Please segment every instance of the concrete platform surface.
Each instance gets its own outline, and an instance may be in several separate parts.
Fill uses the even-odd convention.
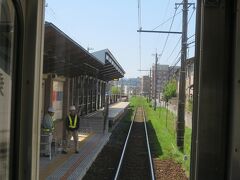
[[[130,103],[128,102],[120,102],[113,104],[109,106],[109,116],[108,114],[109,119],[113,119],[115,118],[120,114],[128,107]]]
[[[73,149],[72,149],[67,153],[69,154],[58,154],[54,156],[52,160],[49,160],[49,158],[42,157],[40,161],[40,175],[39,179],[41,180],[45,180],[45,179],[49,180],[58,179],[62,180],[66,179],[71,180],[82,179],[82,178],[85,174],[97,156],[101,151],[104,146],[108,141],[110,136],[110,133],[102,134],[98,133],[100,134],[93,134],[84,139],[80,144],[79,153],[75,154]]]

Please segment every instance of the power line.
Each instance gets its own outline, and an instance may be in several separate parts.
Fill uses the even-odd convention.
[[[154,97],[154,110],[156,110],[156,92],[157,94],[156,90],[157,86],[156,87],[157,81],[157,72],[156,74],[157,68],[158,59],[157,56],[157,52],[156,54],[155,69],[155,82]],[[164,52],[165,48],[167,44],[168,38],[170,33],[168,33],[168,34],[165,41],[163,48],[161,52],[160,57],[161,58]],[[171,31],[172,27],[176,14],[178,8],[176,8],[174,14],[173,18],[172,19],[171,26],[170,24],[169,32]]]
[[[169,33],[168,33],[164,44],[163,48],[161,52],[161,58],[163,54],[168,40],[170,33]],[[169,30],[169,32],[171,31],[172,27],[176,14],[178,8],[176,8],[174,14],[171,24]]]
[[[168,0],[167,6],[165,10],[164,17],[165,17],[167,12],[169,8],[170,0]]]
[[[152,29],[153,30],[154,30],[165,24],[171,20],[176,16],[180,14],[182,12],[178,12],[178,13],[175,14],[177,15],[169,17],[167,20],[163,22],[159,25]]]
[[[166,6],[164,14],[162,18],[162,20],[163,22],[165,18],[169,8],[170,0],[168,0],[167,6]],[[162,23],[153,29],[154,30],[158,28],[164,24],[166,23],[174,17],[169,17],[171,18],[167,18],[169,19],[163,23]],[[159,34],[159,37],[161,37],[161,34]],[[157,47],[157,42],[155,46]]]
[[[176,49],[178,45],[179,44],[182,37],[182,36],[178,39],[177,43],[173,49],[171,53],[168,57],[166,61],[168,61],[173,54],[173,53]]]
[[[189,39],[195,36],[195,34],[194,34],[189,37],[187,38]]]
[[[139,34],[139,56],[140,66],[140,70],[141,68],[141,58],[142,60],[141,55],[141,31]]]
[[[196,9],[194,5],[193,10],[188,21],[188,24],[190,22],[191,18],[192,18],[194,13]]]
[[[189,45],[190,45],[196,42],[194,41],[196,40],[192,41],[188,43],[186,44]]]
[[[182,88],[186,86],[185,85],[181,79],[185,79],[185,76],[183,76],[183,67],[185,61],[182,61],[186,59],[187,41],[188,40],[187,35],[187,26],[191,19],[195,10],[193,11],[188,21],[187,18],[187,14],[188,4],[189,4],[187,0],[184,0],[184,3],[180,3],[178,7],[181,5],[183,5],[183,34],[181,38],[179,39],[184,38],[182,41],[182,48],[177,57],[176,56],[177,61],[174,65],[169,71],[169,75],[170,77],[170,72],[175,68],[177,64],[181,61],[181,70],[180,83],[181,81],[180,87],[182,87],[181,90],[181,94],[182,93],[186,91],[182,91]],[[184,121],[183,122],[182,120],[182,116],[181,118],[179,117],[180,115],[184,114],[184,109],[182,108],[183,105],[181,104],[184,104],[182,100],[184,98],[179,98],[179,102],[180,101],[182,102],[178,104],[179,108],[178,109],[178,122],[181,126],[178,126],[177,137],[177,144],[179,148],[179,149],[183,150],[183,146],[182,142],[184,142],[184,138],[180,137],[182,131],[184,135],[184,130],[182,130],[182,126],[183,124],[184,126]],[[174,48],[169,57],[171,57],[177,46],[179,42],[178,41]],[[178,57],[181,52],[181,58],[178,58]],[[183,109],[183,114],[182,112],[182,111],[180,113],[180,109],[182,110]],[[184,119],[184,117],[183,116],[183,121]],[[190,42],[193,43],[195,42]],[[183,97],[185,96],[180,96]]]
[[[180,56],[173,66],[170,67],[172,67],[171,70],[174,69],[181,60]]]
[[[175,59],[174,59],[174,61],[173,61],[174,63],[173,62],[171,66],[174,66],[175,67],[180,60],[179,60],[179,55],[181,54],[181,49]],[[177,62],[175,62],[177,60]],[[173,65],[174,64],[174,65]]]
[[[141,0],[138,0],[138,28],[141,29],[142,29],[141,20]],[[139,56],[140,68],[141,70],[141,58],[142,60],[141,55],[141,31],[139,34]]]
[[[182,36],[178,39],[177,43],[173,49],[170,55],[167,59],[167,62],[169,60],[173,53],[176,49],[178,45],[179,44],[182,37]],[[194,8],[193,12],[192,12],[187,24],[189,24],[190,21],[193,16],[194,13],[196,9]],[[194,34],[189,37],[187,38],[189,39],[195,36],[195,34]]]
[[[193,47],[195,47],[195,45],[190,46],[188,47],[189,49]]]
[[[137,28],[141,29],[141,0],[138,0],[138,25],[139,27]]]

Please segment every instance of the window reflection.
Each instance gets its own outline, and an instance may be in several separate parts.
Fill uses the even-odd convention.
[[[12,84],[12,76],[13,54],[13,40],[14,14],[14,10],[11,1],[5,0],[0,0],[0,179],[8,179],[9,173],[9,162],[10,156],[9,152],[10,142],[10,135],[11,113],[11,106]]]

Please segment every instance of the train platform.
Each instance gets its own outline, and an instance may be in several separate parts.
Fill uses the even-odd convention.
[[[102,109],[95,112],[89,114],[81,119],[80,122],[82,128],[94,133],[103,133],[108,127],[106,128],[104,128],[105,124],[104,125],[103,111]],[[130,103],[128,102],[119,102],[109,105],[108,118],[109,123],[109,127],[112,128],[116,123],[119,119],[120,119],[126,114],[128,107]]]
[[[110,135],[110,133],[104,133],[106,134],[100,133],[102,134],[99,133],[95,134],[87,134],[89,135],[83,134],[79,134],[79,138],[80,143],[79,148],[79,153],[77,154],[74,153],[74,149],[70,149],[70,151],[66,154],[62,154],[58,153],[54,155],[52,159],[50,160],[46,157],[41,157],[40,160],[40,168],[39,179],[42,180],[48,180],[57,179],[66,180],[64,179],[73,180],[80,179],[84,176],[86,172],[109,139]]]
[[[110,130],[114,129],[118,123],[121,118],[127,113],[128,109],[130,103],[128,102],[120,102],[113,104],[109,106],[109,112],[108,116],[109,126]]]
[[[75,154],[74,148],[69,150],[68,154],[61,154],[61,149],[59,150],[57,149],[51,160],[47,157],[40,157],[40,172],[39,179],[42,180],[63,179],[61,180],[67,179],[71,180],[80,179],[84,176],[88,169],[91,165],[104,146],[108,141],[110,137],[111,133],[104,133],[104,122],[101,109],[84,117],[80,120],[81,128],[79,135],[79,153]],[[109,106],[109,111],[108,118],[109,122],[116,122],[123,117],[126,112],[130,102],[119,102]],[[72,147],[74,147],[72,141]],[[113,124],[116,125],[117,123]]]
[[[111,119],[117,119],[124,111],[129,105],[131,103],[127,102],[117,102],[119,103],[111,104],[109,107],[109,113],[108,118]]]

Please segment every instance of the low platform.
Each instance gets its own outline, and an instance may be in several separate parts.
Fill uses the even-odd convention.
[[[62,179],[62,180],[67,179],[71,180],[81,179],[85,174],[97,156],[101,151],[104,146],[108,141],[111,133],[103,133],[103,129],[104,123],[102,110],[96,112],[92,113],[81,119],[80,124],[80,129],[79,140],[80,144],[79,145],[79,153],[75,155],[74,149],[72,149],[66,154],[57,153],[57,154],[53,156],[51,160],[47,157],[41,157],[40,162],[40,180]],[[109,106],[109,114],[108,118],[110,123],[116,122],[124,116],[127,111],[129,104],[128,102],[119,102]],[[118,123],[114,123],[115,126]]]
[[[131,103],[127,102],[118,102],[120,103],[116,103],[109,106],[109,114],[108,116],[109,120],[113,120],[118,118],[124,111],[129,105]]]
[[[116,103],[109,106],[109,111],[108,118],[109,124],[109,128],[112,129],[117,125],[118,120],[119,120],[127,113],[128,107],[130,103],[128,102],[118,102],[120,103]]]
[[[72,149],[67,153],[69,154],[58,154],[55,156],[53,156],[53,158],[50,162],[49,158],[45,157],[41,157],[40,162],[40,180],[44,180],[46,179],[50,180],[55,179],[63,179],[61,180],[67,179],[71,180],[81,179],[84,175],[104,146],[108,141],[110,136],[110,132],[105,134],[92,134],[87,137],[81,141],[80,142],[79,154],[75,154],[73,149]]]
[[[98,111],[91,113],[84,117],[80,120],[80,125],[83,129],[87,129],[91,132],[96,133],[103,133],[104,129],[104,123],[103,112],[102,110],[98,110]],[[115,123],[118,120],[126,114],[129,104],[129,102],[120,102],[116,103],[109,105],[109,111],[108,116],[109,126],[112,127]]]

